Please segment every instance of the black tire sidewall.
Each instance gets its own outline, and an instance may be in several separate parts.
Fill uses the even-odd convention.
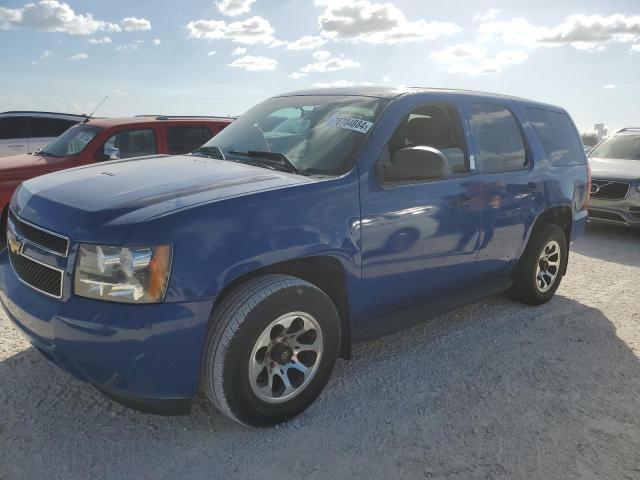
[[[323,292],[312,286],[300,285],[279,290],[256,305],[246,316],[229,344],[224,363],[223,379],[224,391],[227,403],[235,416],[244,423],[255,426],[269,426],[290,419],[305,410],[318,396],[328,381],[338,357],[340,342],[340,326],[337,312],[332,302]],[[308,385],[297,396],[286,402],[271,404],[259,399],[254,393],[249,382],[248,370],[250,354],[258,337],[271,322],[283,315],[296,311],[308,313],[314,317],[322,329],[323,341],[323,350],[318,369]]]
[[[531,247],[530,257],[527,262],[526,270],[528,288],[540,303],[544,303],[552,298],[555,294],[560,285],[568,259],[568,250],[565,236],[561,228],[556,225],[550,224],[537,232]],[[551,288],[545,292],[541,292],[537,285],[536,277],[537,265],[543,250],[550,242],[556,240],[560,246],[561,258],[560,270]]]

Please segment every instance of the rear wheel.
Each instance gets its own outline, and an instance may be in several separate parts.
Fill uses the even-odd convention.
[[[547,302],[552,298],[559,287],[568,258],[567,242],[563,231],[557,224],[544,224],[533,232],[525,251],[513,276],[514,282],[509,294],[516,300],[532,305],[540,305]]]
[[[266,275],[249,281],[231,292],[215,311],[202,358],[202,380],[207,396],[223,413],[242,424],[253,426],[270,426],[294,417],[308,407],[322,391],[330,376],[338,356],[340,341],[340,325],[335,307],[327,295],[315,286],[298,278],[281,275]]]

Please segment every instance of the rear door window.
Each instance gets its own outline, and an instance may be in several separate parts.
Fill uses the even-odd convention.
[[[32,117],[28,117],[29,127],[29,137],[34,138],[38,138],[57,137],[63,133],[72,126],[79,122],[69,120],[52,118]]]
[[[555,166],[564,165],[586,164],[586,157],[582,142],[572,122],[567,114],[539,108],[528,107],[526,109],[527,115],[541,142],[550,163]]]
[[[472,103],[470,120],[471,132],[476,144],[477,157],[485,173],[496,173],[516,170],[525,168],[528,163],[526,148],[519,122],[507,107],[492,103]]]
[[[119,155],[121,159],[143,156],[152,155],[157,153],[156,140],[153,129],[141,129],[137,130],[128,130],[116,133],[107,140],[104,145],[104,149],[111,149],[115,148],[119,150]]]
[[[0,119],[0,140],[14,139],[26,137],[25,121],[24,117],[4,117]]]
[[[176,126],[171,126],[167,128],[167,140],[169,153],[174,155],[188,153],[193,151],[200,147],[212,137],[210,130],[206,126],[196,125],[178,125]]]

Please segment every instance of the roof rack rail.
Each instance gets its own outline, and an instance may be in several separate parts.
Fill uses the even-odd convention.
[[[195,119],[200,118],[204,119],[215,118],[233,118],[227,115],[221,115],[217,116],[213,115],[200,115],[202,116],[194,115],[189,116],[187,115],[161,115],[156,117],[157,120],[183,119]]]
[[[64,113],[62,112],[38,111],[6,111],[4,112],[0,112],[0,115],[13,114],[39,114],[58,115],[62,115],[76,117],[86,117],[88,116],[85,114]]]

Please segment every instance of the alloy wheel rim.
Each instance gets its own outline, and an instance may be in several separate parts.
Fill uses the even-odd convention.
[[[559,243],[553,239],[543,247],[537,263],[536,276],[536,284],[538,289],[541,293],[545,293],[551,289],[555,283],[560,270],[561,258],[561,251]]]
[[[318,321],[311,315],[304,312],[292,312],[281,316],[269,324],[258,337],[252,349],[249,361],[248,375],[251,387],[255,395],[260,399],[268,403],[281,403],[289,400],[300,394],[309,384],[316,373],[323,353],[323,337]]]

